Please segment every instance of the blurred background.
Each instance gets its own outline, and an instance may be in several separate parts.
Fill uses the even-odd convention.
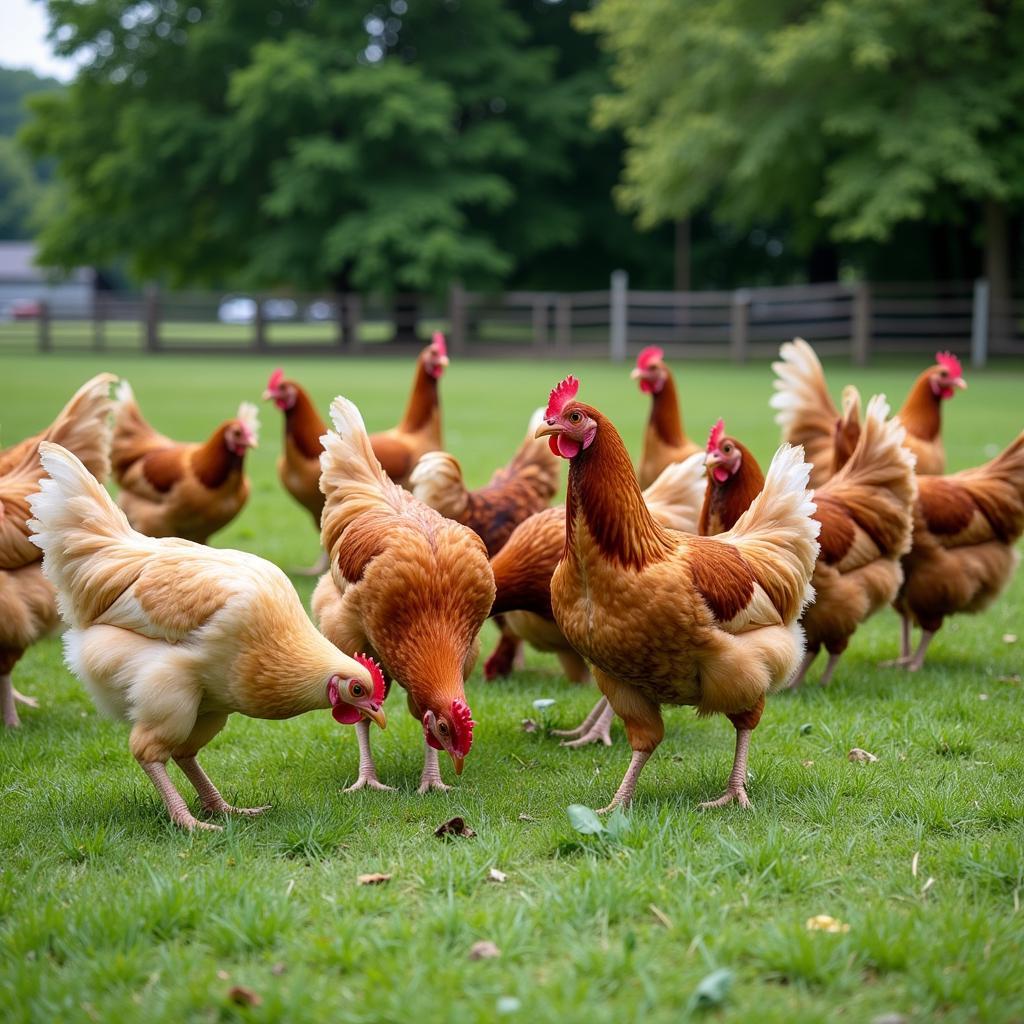
[[[796,334],[865,363],[876,350],[961,349],[982,364],[992,354],[1024,352],[1024,4],[1010,0],[594,0],[153,0],[4,0],[0,67],[0,350],[122,349],[257,352],[405,351],[440,327],[456,351],[501,355],[627,355],[644,344],[662,344],[670,354],[747,359]]]

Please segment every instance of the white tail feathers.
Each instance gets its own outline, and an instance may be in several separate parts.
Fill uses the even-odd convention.
[[[817,539],[821,525],[811,517],[816,510],[808,484],[810,467],[805,461],[802,447],[783,444],[777,451],[769,467],[763,488],[731,530],[716,539],[735,545],[755,568],[758,581],[767,592],[787,625],[796,621],[805,603],[814,596],[809,583],[819,550]]]
[[[126,380],[121,380],[115,391],[115,400],[118,406],[133,402],[135,401],[134,393],[130,383]]]
[[[846,385],[843,390],[841,399],[842,413],[842,419],[847,422],[853,417],[860,418],[861,404],[861,397],[857,388],[853,385]]]
[[[706,487],[705,462],[705,452],[697,452],[681,462],[669,464],[643,493],[644,500],[650,512],[663,527],[687,533],[696,533]]]
[[[132,530],[123,512],[117,507],[104,488],[73,453],[56,444],[43,441],[39,447],[42,464],[48,475],[40,481],[40,491],[28,498],[33,517],[29,522],[32,542],[43,550],[43,572],[57,588],[61,613],[70,624],[77,626],[88,622],[131,582],[138,570],[137,565],[127,567],[126,562],[137,563],[141,549],[153,544]]]

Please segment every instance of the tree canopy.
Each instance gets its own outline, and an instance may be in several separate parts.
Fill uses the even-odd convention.
[[[784,218],[805,247],[824,237],[848,243],[888,241],[901,223],[980,217],[982,207],[1001,217],[1024,201],[1024,5],[1007,0],[743,0],[644,0],[602,0],[580,20],[613,56],[615,90],[598,99],[598,122],[623,129],[628,147],[618,199],[647,225],[680,218],[711,204],[720,220],[740,226]]]

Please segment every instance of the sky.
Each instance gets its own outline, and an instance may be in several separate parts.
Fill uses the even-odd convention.
[[[39,74],[52,76],[66,82],[73,76],[75,68],[73,62],[56,58],[47,39],[48,21],[45,5],[37,0],[0,0],[0,66],[32,69]]]

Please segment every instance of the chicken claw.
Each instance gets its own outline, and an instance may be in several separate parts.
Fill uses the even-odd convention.
[[[175,761],[192,784],[199,797],[203,811],[210,814],[237,814],[250,817],[258,815],[269,809],[270,805],[252,808],[237,808],[227,803],[199,764],[195,756],[187,757],[175,757]]]
[[[604,705],[594,718],[593,711],[584,724],[585,728],[581,725],[582,733],[578,729],[566,734],[578,734],[578,738],[561,742],[561,746],[568,748],[580,748],[584,746],[599,742],[606,746],[612,746],[611,726],[616,714],[604,697],[598,706]]]
[[[355,792],[364,788],[381,791],[394,791],[393,787],[387,786],[379,781],[371,750],[369,734],[370,724],[364,717],[355,726],[359,750],[359,768],[357,780],[353,785],[345,788],[343,792]]]
[[[20,728],[20,721],[16,707],[16,702],[20,696],[11,684],[10,674],[0,676],[0,705],[2,705],[2,716],[4,725],[8,728]]]
[[[441,776],[438,761],[438,754],[437,750],[425,744],[425,752],[424,765],[419,786],[417,791],[419,795],[423,795],[432,790],[447,791],[452,788],[444,783]]]
[[[752,728],[736,728],[736,745],[733,765],[725,793],[717,799],[703,802],[698,805],[702,809],[724,807],[735,800],[740,806],[746,809],[751,809],[752,805],[747,795],[745,787],[747,772],[747,762],[750,739],[752,734]]]
[[[39,701],[36,699],[22,694],[12,686],[12,694],[15,701],[37,710],[40,706]]]
[[[702,802],[697,805],[701,809],[706,809],[722,807],[727,805],[735,800],[740,806],[746,809],[751,809],[752,805],[743,786],[734,788],[730,786],[723,795],[716,799]]]
[[[605,807],[598,809],[596,813],[601,814],[609,813],[622,804],[624,806],[630,804],[640,774],[644,766],[651,755],[650,751],[634,750],[632,755],[631,761],[623,780],[610,803]]]

